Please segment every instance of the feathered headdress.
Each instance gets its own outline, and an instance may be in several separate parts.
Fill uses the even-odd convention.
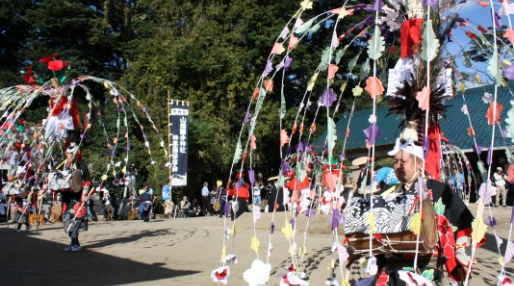
[[[445,114],[447,106],[444,105],[444,100],[453,96],[451,77],[452,71],[442,57],[442,49],[438,48],[448,41],[449,32],[457,20],[456,16],[447,19],[442,17],[439,10],[449,8],[439,6],[432,14],[428,21],[421,17],[421,13],[408,9],[408,14],[411,18],[404,21],[401,25],[401,56],[394,69],[390,69],[387,94],[387,106],[389,106],[389,114],[402,114],[402,121],[399,126],[402,131],[400,139],[406,141],[410,138],[414,141],[418,141],[417,127],[425,122],[426,111],[428,107],[429,124],[438,125],[441,118],[446,118]],[[431,53],[425,50],[437,51],[429,66],[423,58],[423,53]],[[430,37],[430,29],[426,29],[428,24],[432,24],[433,37]],[[423,42],[420,38],[423,33]]]

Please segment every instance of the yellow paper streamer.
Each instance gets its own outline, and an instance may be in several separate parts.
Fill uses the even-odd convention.
[[[310,1],[312,0],[303,0],[300,5],[301,5],[302,9],[306,10],[308,9],[312,9],[313,5],[314,4]]]
[[[254,236],[251,241],[251,249],[255,251],[256,255],[258,253],[259,249],[260,243],[257,237]]]
[[[346,280],[342,280],[341,285],[342,286],[350,286],[350,285]]]
[[[415,234],[419,237],[421,225],[421,212],[420,214],[419,212],[414,214],[409,225],[409,229]]]
[[[346,89],[347,84],[346,80],[345,83],[344,81],[340,88],[340,91],[343,92],[344,92],[345,88]]]
[[[486,232],[488,227],[487,226],[483,221],[483,218],[481,217],[479,218],[475,218],[473,222],[472,223],[472,238],[474,243],[477,243],[481,241],[485,235]]]
[[[341,19],[350,14],[344,7],[342,7],[339,14],[338,19]]]
[[[307,88],[308,91],[312,91],[313,88],[315,84],[319,74],[319,72],[318,72],[314,74],[309,81]]]
[[[500,256],[498,259],[499,264],[502,265],[503,265],[503,257]]]
[[[224,261],[226,260],[226,246],[223,246],[222,249],[221,256],[221,260]]]
[[[367,223],[369,224],[370,228],[370,233],[372,233],[372,234],[376,232],[375,217],[374,212],[370,211],[366,216]]]
[[[366,265],[367,259],[365,257],[361,257],[359,260],[359,263],[361,267],[365,265]]]
[[[106,176],[105,174],[101,176],[101,178],[103,181],[107,180],[107,174]]]
[[[463,92],[464,92],[466,88],[465,89],[465,84],[463,82],[459,82],[459,87],[462,93]]]
[[[302,8],[299,8],[296,12],[292,17],[293,18],[298,18],[300,15],[302,11]]]
[[[480,77],[477,73],[475,76],[475,82],[478,84],[482,84],[482,82]]]
[[[285,235],[286,239],[290,239],[293,235],[292,225],[287,221],[284,223],[284,227],[282,227],[281,232]]]
[[[235,236],[237,232],[236,231],[235,225],[233,225],[230,232],[232,236],[236,237]]]

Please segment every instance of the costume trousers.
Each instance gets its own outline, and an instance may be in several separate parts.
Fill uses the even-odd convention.
[[[500,199],[500,194],[503,202],[503,206],[506,206],[506,190],[505,185],[498,185],[497,188],[497,192],[495,196],[496,204],[499,205]]]

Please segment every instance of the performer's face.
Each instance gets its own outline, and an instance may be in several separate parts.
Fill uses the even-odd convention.
[[[72,161],[74,156],[74,154],[70,152],[67,152],[66,155],[66,157],[68,161]]]
[[[409,153],[403,151],[399,151],[394,158],[394,169],[397,177],[399,181],[403,183],[407,183],[411,179],[416,170],[415,168],[420,168],[423,161],[419,160],[416,165],[414,163],[415,157]]]

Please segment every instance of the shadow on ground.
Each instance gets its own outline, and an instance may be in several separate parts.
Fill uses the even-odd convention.
[[[1,285],[116,285],[140,282],[148,282],[198,273],[197,271],[175,270],[163,268],[164,263],[154,263],[150,265],[137,262],[138,257],[134,257],[130,260],[112,256],[89,250],[87,247],[76,253],[70,253],[62,250],[67,246],[60,243],[38,239],[36,232],[26,233],[17,233],[10,229],[5,228],[0,230],[3,266]],[[108,242],[112,243],[127,242],[114,239]],[[127,240],[134,240],[138,237],[132,237]],[[144,235],[152,235],[150,232]],[[48,277],[52,277],[49,282]]]

